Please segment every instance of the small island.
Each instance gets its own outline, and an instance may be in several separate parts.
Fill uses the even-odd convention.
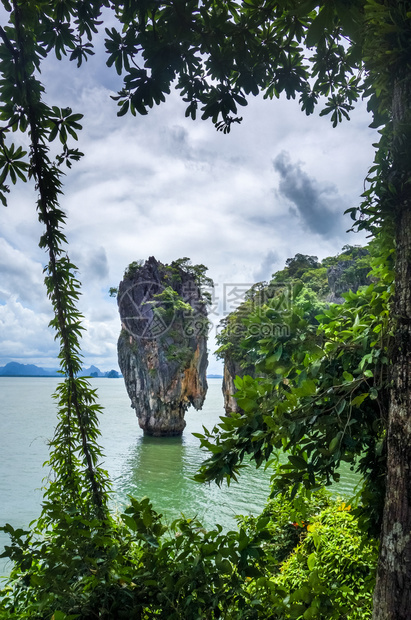
[[[207,390],[206,372],[208,363],[207,348],[208,323],[206,306],[208,298],[204,287],[212,285],[212,281],[205,276],[206,267],[199,265],[193,266],[187,257],[166,265],[151,257],[145,263],[141,261],[130,264],[119,287],[117,298],[122,327],[118,342],[118,361],[131,402],[131,407],[135,409],[139,424],[145,434],[156,436],[180,436],[186,424],[184,418],[186,411],[191,404],[198,410],[202,408]]]

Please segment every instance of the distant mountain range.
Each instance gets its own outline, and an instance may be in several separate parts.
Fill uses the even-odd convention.
[[[16,362],[11,362],[0,368],[0,376],[19,377],[57,377],[61,376],[56,369],[39,367],[32,364],[23,364]],[[114,370],[103,372],[92,364],[89,368],[82,370],[79,376],[83,376],[101,378],[119,378],[123,376],[120,373]],[[223,378],[222,375],[214,374],[209,374],[207,378]]]
[[[58,369],[42,368],[32,364],[23,364],[15,362],[11,362],[0,368],[0,376],[8,376],[47,377],[57,377],[61,376],[57,370]],[[79,376],[117,378],[122,376],[119,372],[112,370],[105,372],[100,371],[96,366],[93,365],[88,368],[82,370]]]

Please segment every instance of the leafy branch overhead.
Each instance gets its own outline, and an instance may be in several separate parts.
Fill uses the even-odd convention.
[[[107,64],[124,77],[124,86],[116,97],[120,116],[127,112],[145,114],[154,106],[164,102],[172,87],[176,87],[187,104],[186,115],[195,119],[198,111],[203,119],[210,118],[219,130],[229,132],[233,122],[239,123],[238,108],[247,105],[247,96],[263,93],[266,98],[278,97],[283,93],[289,98],[298,98],[302,109],[310,115],[319,103],[322,115],[329,115],[334,126],[347,117],[360,96],[368,97],[377,125],[387,120],[387,97],[389,77],[383,83],[379,63],[389,61],[381,52],[387,45],[383,35],[377,44],[374,37],[367,37],[377,19],[383,23],[391,18],[381,8],[378,13],[373,2],[356,0],[346,3],[308,2],[301,6],[288,2],[273,6],[269,3],[198,2],[163,4],[153,0],[142,3],[90,2],[78,7],[67,2],[15,3],[24,14],[25,27],[30,35],[25,42],[30,50],[33,71],[39,69],[43,59],[52,51],[60,61],[66,55],[80,66],[93,53],[93,37],[103,23],[101,9],[113,9],[119,27],[105,28],[106,38]],[[1,120],[6,123],[0,130],[1,137],[18,128],[24,132],[28,125],[27,114],[20,95],[13,87],[19,53],[12,27],[0,27],[3,44],[0,62],[0,69],[3,74]],[[68,134],[76,140],[82,116],[54,106],[48,107],[42,100],[38,118],[46,144],[58,136],[64,151],[56,160],[70,165],[82,155],[67,145]],[[400,39],[402,58],[407,55],[406,36],[401,30],[391,31],[387,24],[386,35]],[[4,203],[8,189],[5,183],[9,171],[3,167],[1,189]],[[32,74],[33,87],[39,101],[44,88]],[[12,182],[18,170],[22,173],[23,167],[14,165],[10,174]]]
[[[254,2],[239,4],[233,2],[175,3],[171,6],[148,2],[143,5],[123,4],[117,7],[118,20],[124,25],[122,30],[106,29],[106,50],[109,55],[108,66],[114,65],[118,74],[124,74],[124,87],[114,99],[118,102],[120,116],[127,112],[145,114],[155,104],[161,104],[175,85],[187,105],[186,115],[194,119],[199,112],[202,119],[211,119],[218,129],[228,132],[233,122],[240,122],[237,108],[247,105],[247,96],[263,93],[265,98],[279,97],[283,92],[287,98],[298,98],[302,109],[309,115],[321,99],[322,114],[330,114],[334,126],[353,109],[353,104],[367,88],[362,72],[360,28],[363,18],[361,3],[336,3],[336,10],[328,3],[309,2],[300,7],[293,2],[277,4]],[[347,47],[346,28],[353,38],[352,45]]]

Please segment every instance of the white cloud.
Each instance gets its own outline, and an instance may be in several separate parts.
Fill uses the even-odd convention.
[[[17,300],[15,296],[10,296],[5,304],[0,306],[1,359],[3,364],[9,361],[18,361],[22,363],[34,363],[40,359],[44,365],[56,366],[56,357],[58,353],[58,346],[54,340],[54,334],[48,327],[51,315],[29,309]]]
[[[134,260],[152,255],[165,263],[184,255],[209,267],[209,274],[221,287],[224,282],[253,282],[283,267],[285,260],[298,252],[322,257],[337,253],[345,243],[362,243],[364,238],[345,235],[351,220],[341,217],[340,211],[359,202],[364,177],[373,157],[372,141],[376,138],[366,125],[369,121],[363,104],[353,114],[352,122],[333,130],[327,118],[307,117],[299,111],[296,102],[252,100],[242,112],[244,121],[227,135],[216,132],[212,124],[184,119],[184,103],[174,94],[159,108],[154,109],[145,117],[116,117],[116,104],[109,98],[117,78],[100,69],[101,55],[97,54],[85,71],[48,61],[42,75],[49,93],[48,100],[84,113],[84,128],[78,146],[86,155],[65,177],[62,204],[68,215],[67,228],[70,256],[78,267],[83,289],[80,307],[86,318],[87,331],[83,340],[84,364],[95,363],[104,369],[116,367],[116,343],[119,325],[115,301],[108,297],[109,286],[117,286],[127,265]],[[42,229],[37,220],[33,186],[21,187],[11,196],[9,208],[0,210],[2,275],[0,288],[3,292],[2,320],[0,336],[1,366],[8,355],[16,359],[26,349],[39,357],[28,360],[45,365],[43,357],[49,359],[50,353],[46,298],[41,273],[46,257],[37,245]],[[283,150],[289,154],[290,169],[310,180],[311,186],[321,190],[333,187],[325,204],[337,216],[328,233],[316,226],[318,211],[310,211],[309,232],[307,213],[297,209],[280,185],[280,178],[272,164]],[[24,327],[19,335],[17,306],[31,314],[25,316],[38,332]]]
[[[0,270],[1,274],[0,293],[0,300],[6,300],[9,298],[17,298],[29,307],[39,310],[47,310],[51,311],[51,307],[46,298],[46,293],[43,284],[43,266],[41,263],[31,259],[25,252],[13,246],[5,239],[0,237]]]

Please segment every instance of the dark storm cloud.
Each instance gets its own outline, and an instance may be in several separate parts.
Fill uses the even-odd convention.
[[[190,144],[188,131],[179,125],[175,125],[171,126],[164,126],[161,130],[161,135],[163,147],[165,147],[169,153],[171,153],[183,159],[187,159],[191,160],[193,156],[192,150]]]
[[[341,222],[344,209],[343,201],[339,195],[336,187],[328,185],[323,187],[313,178],[303,171],[300,163],[292,163],[289,154],[283,150],[273,161],[274,170],[280,174],[279,194],[294,205],[289,209],[293,217],[297,212],[303,223],[310,231],[325,236],[332,236],[341,232]]]
[[[204,145],[201,140],[197,140],[191,136],[188,130],[180,125],[173,125],[165,123],[159,133],[160,139],[158,145],[160,150],[159,154],[165,151],[176,160],[181,160],[187,165],[199,166],[206,165],[213,165],[216,161],[216,154]]]
[[[107,277],[109,272],[109,268],[108,263],[106,252],[104,248],[98,248],[90,262],[90,268],[92,272],[96,278],[103,279]]]
[[[88,251],[86,255],[81,257],[81,260],[77,259],[78,266],[80,267],[80,270],[89,281],[94,280],[102,280],[108,277],[109,272],[109,268],[107,256],[105,249],[102,247],[98,247],[94,252]]]
[[[279,260],[279,257],[275,251],[269,251],[265,256],[263,260],[258,269],[254,271],[253,276],[257,282],[262,281],[269,280],[276,269],[278,269],[276,266]]]

